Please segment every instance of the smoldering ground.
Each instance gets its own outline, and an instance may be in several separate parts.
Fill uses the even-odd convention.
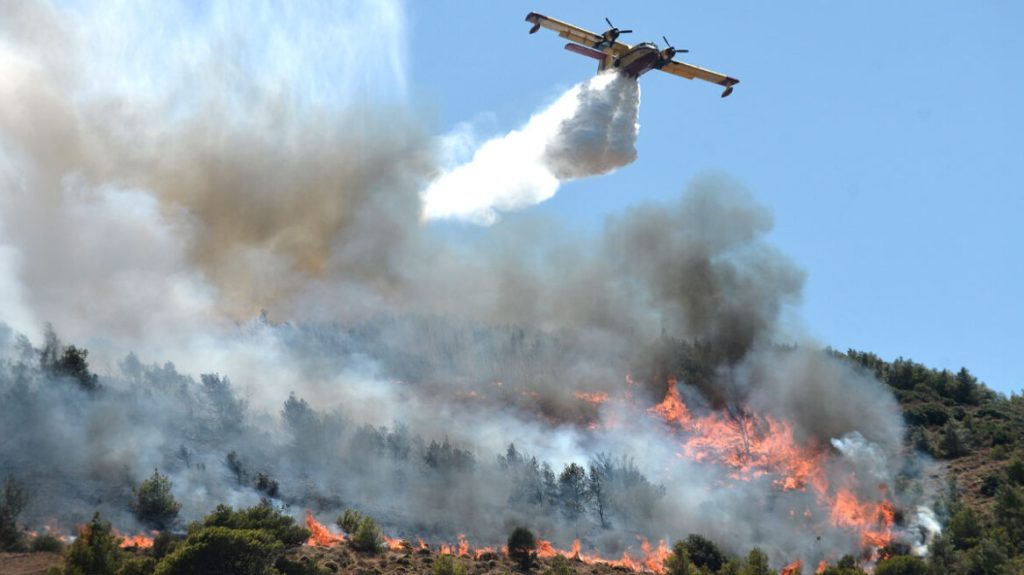
[[[401,9],[389,3],[344,2],[339,13],[304,17],[276,7],[254,16],[229,2],[198,16],[163,7],[164,35],[145,43],[154,18],[133,6],[62,11],[43,3],[5,3],[0,29],[0,294],[4,294],[0,418],[1,468],[34,486],[29,521],[74,524],[99,509],[123,529],[138,527],[128,509],[132,489],[156,467],[171,477],[186,520],[200,516],[219,503],[248,505],[267,495],[298,512],[306,506],[328,514],[351,505],[373,513],[395,534],[448,537],[463,531],[482,544],[502,541],[512,524],[524,522],[564,544],[574,536],[614,554],[642,536],[675,538],[694,531],[717,538],[736,552],[762,545],[778,560],[820,555],[809,529],[838,552],[857,552],[860,537],[826,522],[827,511],[806,492],[780,492],[767,480],[728,482],[728,468],[679,460],[677,443],[659,422],[637,417],[615,401],[599,407],[579,400],[576,391],[634,394],[641,413],[665,394],[669,375],[681,379],[693,404],[712,409],[750,409],[792,422],[799,439],[827,450],[830,474],[890,482],[903,464],[899,409],[880,384],[819,352],[777,347],[773,341],[795,337],[780,320],[798,304],[804,273],[765,241],[771,215],[735,182],[713,175],[696,178],[676,203],[639,206],[608,219],[601,233],[583,237],[530,214],[510,215],[465,244],[422,222],[421,192],[443,168],[419,113],[397,96],[372,104],[380,93],[402,93]],[[557,180],[606,171],[629,161],[636,123],[627,83],[609,105],[582,106],[550,129],[594,142],[590,158],[550,137],[528,161]],[[571,460],[605,469],[613,498],[603,527],[589,508],[575,516],[560,507],[542,463],[556,474]],[[66,340],[88,347],[103,389],[91,392],[39,363],[43,326],[49,320]],[[358,33],[385,39],[385,61],[366,63],[395,73],[386,81],[358,75],[364,56]],[[322,61],[328,46],[343,74],[337,83],[317,84],[305,63]],[[624,141],[584,132],[604,121],[624,128]],[[794,506],[821,511],[812,525],[788,516]],[[473,185],[500,189],[509,183],[484,171]],[[128,63],[114,41],[140,42]],[[293,50],[283,59],[255,38]],[[457,200],[481,190],[455,188]],[[633,415],[635,426],[611,425]]]

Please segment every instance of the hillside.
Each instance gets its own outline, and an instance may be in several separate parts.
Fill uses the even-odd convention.
[[[909,360],[883,361],[874,354],[851,350],[845,353],[828,351],[834,357],[870,374],[889,387],[900,405],[906,425],[905,442],[907,449],[925,453],[939,463],[936,492],[943,492],[934,509],[943,526],[943,535],[932,541],[929,556],[924,562],[910,556],[910,548],[897,543],[883,549],[876,573],[911,573],[1018,574],[1024,565],[1024,399],[1018,395],[1006,397],[991,391],[963,368],[956,373],[931,369]],[[369,552],[341,536],[305,542],[310,533],[266,503],[248,510],[219,509],[201,522],[191,525],[188,536],[167,534],[138,546],[116,550],[110,525],[95,519],[63,556],[76,565],[86,557],[105,556],[93,549],[86,553],[82,546],[107,546],[110,570],[96,573],[150,574],[172,554],[180,558],[201,552],[242,553],[248,562],[263,562],[264,567],[227,572],[276,573],[265,570],[275,563],[278,573],[360,573],[365,574],[416,573],[445,575],[507,573],[520,569],[502,550],[416,546],[393,538],[387,542],[371,520],[371,536],[380,540],[380,552]],[[608,561],[581,560],[578,553],[562,552],[571,559],[563,562],[555,551],[541,547],[530,571],[560,575],[648,570],[682,573],[768,574],[767,560],[754,549],[749,556],[731,556],[700,535],[692,535],[672,553],[666,546],[641,556]],[[57,562],[53,554],[0,553],[0,573],[42,573]],[[847,575],[861,572],[856,565],[871,566],[868,558],[834,559],[826,573]],[[156,472],[148,482],[158,493],[155,506],[174,507],[168,480]],[[5,530],[0,535],[11,540],[12,510],[17,506],[19,493],[5,488],[2,512]],[[700,367],[684,358],[669,371],[685,373]],[[780,572],[788,574],[818,570],[793,564]],[[92,383],[86,364],[73,373]],[[160,567],[155,573],[192,572]],[[309,518],[314,531],[326,529]],[[680,563],[697,570],[679,571]]]
[[[1007,398],[994,392],[982,384],[964,368],[955,373],[944,370],[935,370],[906,359],[885,362],[872,353],[851,350],[837,355],[862,367],[890,387],[902,408],[907,428],[906,441],[915,449],[944,462],[948,472],[947,476],[956,495],[968,506],[988,514],[992,512],[1000,487],[1024,484],[1024,396],[1015,394]]]

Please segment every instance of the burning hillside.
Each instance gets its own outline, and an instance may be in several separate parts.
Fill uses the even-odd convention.
[[[440,166],[441,144],[426,137],[412,110],[367,105],[344,87],[326,99],[293,97],[287,87],[316,85],[308,71],[287,69],[269,77],[249,41],[267,36],[306,50],[304,30],[332,16],[294,20],[218,4],[211,14],[161,14],[184,21],[207,16],[229,27],[152,26],[146,15],[124,6],[64,13],[45,3],[24,2],[0,24],[0,229],[0,398],[0,468],[32,489],[21,519],[30,526],[81,524],[98,510],[138,548],[148,545],[153,528],[173,535],[222,504],[243,508],[264,500],[291,513],[334,514],[350,506],[375,516],[393,539],[450,546],[452,555],[499,548],[512,525],[528,525],[544,539],[540,552],[658,572],[668,543],[688,533],[705,535],[735,554],[759,546],[775,565],[813,564],[849,553],[869,564],[888,543],[921,538],[910,526],[920,495],[896,480],[912,459],[903,448],[903,424],[894,398],[878,381],[806,343],[790,348],[775,342],[804,340],[785,320],[799,301],[805,274],[765,240],[773,218],[741,185],[719,176],[697,177],[676,201],[640,205],[613,216],[595,234],[579,234],[528,214],[512,215],[466,240],[425,221],[424,191],[443,178],[444,201],[467,202],[481,195]],[[604,173],[633,160],[638,96],[631,85],[606,78],[571,90],[529,135],[545,147],[517,156],[514,171],[564,179]],[[385,3],[353,7],[364,17],[342,19],[329,43],[340,78],[363,61],[361,54],[334,50],[362,34],[394,39],[402,35],[398,8]],[[159,517],[145,511],[147,476],[179,503]],[[471,162],[471,185],[510,191]],[[340,542],[340,535],[314,527],[313,544]],[[384,30],[369,31],[351,22],[373,21]],[[491,207],[469,206],[490,223]],[[181,37],[149,39],[155,28]],[[616,130],[589,130],[606,119]]]

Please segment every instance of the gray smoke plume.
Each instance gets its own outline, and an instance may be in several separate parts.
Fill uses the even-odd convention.
[[[525,523],[565,548],[574,537],[609,555],[636,545],[636,534],[655,539],[703,532],[739,554],[760,545],[779,563],[861,550],[860,534],[831,520],[829,506],[809,489],[780,490],[769,475],[735,481],[730,466],[679,458],[681,435],[646,410],[664,397],[673,378],[694,415],[719,414],[738,425],[755,413],[789,422],[798,441],[823,455],[823,475],[877,504],[881,481],[899,506],[918,503],[893,485],[906,462],[898,406],[880,383],[819,350],[776,346],[799,337],[781,321],[799,302],[804,273],[765,241],[772,217],[738,184],[717,174],[696,178],[677,202],[638,206],[611,218],[595,236],[578,235],[528,213],[511,214],[466,241],[422,220],[442,155],[402,99],[401,10],[391,3],[346,2],[304,18],[276,6],[256,15],[228,2],[197,15],[172,4],[106,7],[66,12],[39,2],[2,3],[0,32],[0,322],[0,470],[34,486],[28,522],[73,525],[100,509],[123,530],[141,529],[129,511],[130,490],[157,468],[170,475],[188,521],[220,504],[247,505],[266,495],[297,513],[311,507],[325,519],[348,505],[369,511],[393,534],[448,539],[463,531],[478,544],[501,542],[515,523]],[[528,160],[547,174],[516,189],[506,171],[479,170],[461,194],[550,189],[551,181],[605,172],[633,160],[638,96],[635,83],[611,75],[582,86],[568,101],[573,112],[556,116]],[[557,475],[569,461],[594,467],[608,483],[606,524],[560,504]],[[44,359],[61,346],[42,336],[48,320],[66,341],[88,348],[101,388],[92,392]],[[484,215],[531,203],[489,201],[466,213]],[[608,394],[601,404],[580,399],[582,392]],[[381,83],[361,66],[396,76]]]

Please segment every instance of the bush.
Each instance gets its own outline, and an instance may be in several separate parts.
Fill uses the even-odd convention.
[[[571,566],[569,560],[565,557],[561,555],[556,555],[550,560],[549,568],[545,570],[544,575],[572,575],[574,571]]]
[[[169,532],[163,531],[157,534],[154,538],[154,543],[151,552],[152,556],[158,560],[171,553],[180,542],[182,538],[173,535]]]
[[[292,560],[285,557],[280,557],[275,564],[275,569],[282,575],[330,575],[331,570],[319,567],[315,559],[308,557],[301,557],[295,560]]]
[[[154,529],[165,530],[173,525],[177,518],[181,506],[174,498],[171,492],[172,483],[167,476],[162,475],[155,468],[153,476],[143,482],[138,488],[134,490],[135,498],[131,506],[134,513],[140,521]]]
[[[694,567],[690,560],[686,546],[682,541],[677,541],[673,547],[673,551],[665,561],[665,575],[689,575],[696,572]]]
[[[379,528],[373,519],[365,515],[360,521],[358,526],[352,535],[351,542],[352,547],[359,551],[374,554],[382,550],[384,546],[384,538]]]
[[[850,555],[844,555],[835,566],[829,566],[821,572],[821,575],[866,575],[866,572],[858,566],[855,558]]]
[[[532,564],[536,556],[536,540],[534,534],[524,527],[516,527],[507,539],[507,550],[509,558],[517,563],[521,569],[528,570]]]
[[[990,474],[985,476],[979,488],[979,493],[984,496],[989,497],[994,496],[1002,483],[1002,476],[995,474]]]
[[[116,575],[122,561],[122,553],[118,545],[118,540],[114,535],[110,524],[100,520],[100,514],[96,513],[89,524],[82,528],[78,537],[67,550],[63,571],[63,575]]]
[[[346,509],[343,514],[337,518],[336,523],[340,529],[347,534],[351,535],[357,530],[363,517],[361,513],[350,509]]]
[[[40,366],[42,370],[56,377],[66,377],[75,381],[86,391],[94,391],[99,390],[98,377],[89,370],[88,359],[88,350],[71,345],[66,347],[62,345],[51,325],[46,325],[45,341],[40,358]]]
[[[1007,465],[1006,472],[1007,477],[1010,482],[1015,485],[1024,485],[1024,461],[1022,461],[1019,455],[1015,455]]]
[[[689,559],[694,566],[714,572],[718,572],[726,560],[724,553],[710,540],[698,534],[690,534],[685,541],[685,546]]]
[[[440,555],[435,560],[432,567],[432,571],[434,575],[466,575],[466,567],[459,561],[450,555]]]
[[[223,505],[219,505],[214,512],[206,517],[202,522],[202,527],[222,527],[241,530],[259,530],[267,532],[272,538],[282,543],[286,548],[299,546],[309,538],[310,531],[297,525],[292,517],[282,514],[272,506],[268,500],[264,499],[257,505],[250,508],[235,511],[230,507]]]
[[[30,550],[33,552],[38,552],[61,553],[64,549],[64,544],[55,536],[47,531],[33,538],[30,545]]]
[[[0,551],[18,551],[24,549],[24,535],[17,527],[17,520],[29,500],[28,490],[20,482],[9,476],[4,482],[3,490],[0,494]]]
[[[927,575],[928,571],[926,563],[917,557],[904,555],[902,556],[897,556],[886,559],[877,564],[875,568],[875,575]]]
[[[953,545],[956,549],[963,550],[969,549],[977,545],[983,535],[982,527],[979,518],[972,508],[965,507],[954,515],[951,519],[948,525],[947,531]]]
[[[193,528],[183,543],[157,565],[154,575],[197,575],[204,574],[267,575],[274,573],[274,563],[284,550],[284,545],[268,531],[257,529],[235,529],[219,526]]]
[[[953,459],[965,454],[967,452],[967,448],[960,436],[955,425],[951,422],[944,428],[944,433],[939,445],[939,448],[944,458]]]
[[[132,557],[124,561],[116,575],[149,575],[153,574],[156,567],[157,561],[153,557],[143,556],[138,557]]]
[[[776,573],[770,569],[767,554],[759,548],[754,548],[749,553],[746,560],[746,563],[741,570],[741,575],[771,575]]]

